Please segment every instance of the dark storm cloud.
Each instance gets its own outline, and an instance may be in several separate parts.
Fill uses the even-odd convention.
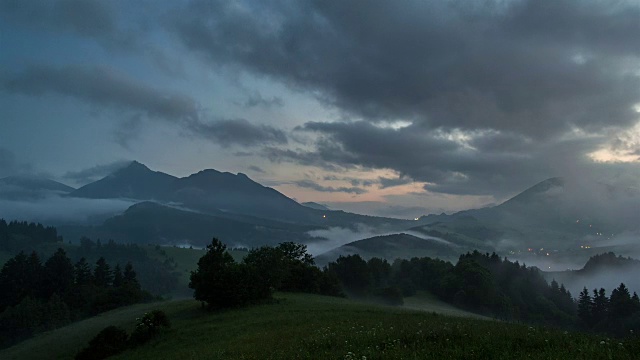
[[[567,171],[605,173],[605,168],[590,163],[584,155],[599,148],[606,141],[605,137],[574,139],[568,135],[576,130],[591,133],[627,128],[639,120],[634,105],[640,102],[640,77],[637,72],[640,59],[640,5],[634,2],[609,3],[594,1],[572,2],[539,0],[464,2],[390,1],[280,1],[266,5],[261,2],[225,2],[192,0],[182,11],[176,11],[169,27],[187,47],[214,65],[241,69],[279,81],[295,90],[302,90],[343,111],[344,117],[363,121],[323,123],[313,121],[298,129],[319,135],[312,149],[265,148],[264,156],[273,161],[286,161],[333,170],[345,168],[390,168],[404,177],[427,183],[428,190],[456,194],[509,194],[544,178],[563,174]],[[383,125],[399,120],[412,122],[411,126],[399,129]]]
[[[352,114],[371,119],[408,119],[425,123],[433,127],[441,126],[465,129],[492,129],[525,133],[539,138],[567,130],[571,125],[594,130],[604,126],[626,126],[638,119],[631,107],[640,100],[640,79],[624,66],[619,54],[637,58],[640,54],[640,46],[635,35],[640,33],[640,8],[635,4],[621,2],[615,5],[596,2],[521,1],[503,2],[484,1],[482,5],[468,6],[458,2],[379,1],[357,2],[283,1],[276,4],[194,1],[181,12],[176,12],[172,28],[188,48],[203,54],[213,63],[240,67],[259,74],[265,74],[292,86],[310,90],[319,97]]]
[[[456,133],[427,129],[414,125],[399,129],[381,128],[364,121],[348,123],[309,123],[299,130],[317,133],[324,139],[317,142],[315,152],[284,150],[269,151],[266,156],[274,161],[285,161],[309,165],[322,166],[326,160],[334,166],[333,172],[343,168],[382,168],[393,169],[399,173],[399,179],[378,178],[378,183],[383,187],[416,181],[429,183],[424,188],[431,191],[455,194],[497,195],[505,196],[541,180],[569,171],[579,172],[586,171],[588,163],[582,154],[593,148],[595,139],[585,139],[569,141],[530,142],[517,135],[511,136],[494,132],[477,132],[467,141],[457,141],[450,138]],[[590,165],[589,172],[595,171],[599,166]]]
[[[380,177],[378,180],[380,185],[380,188],[385,189],[383,188],[388,188],[398,186],[409,184],[413,182],[414,181],[410,178],[406,177],[388,178],[384,177]]]
[[[6,91],[34,96],[42,96],[50,93],[72,97],[90,104],[121,111],[133,111],[134,114],[129,122],[125,122],[116,134],[116,140],[125,146],[130,139],[128,129],[139,125],[140,121],[139,114],[144,114],[147,118],[164,120],[178,125],[190,135],[211,140],[225,147],[237,144],[245,146],[252,146],[273,143],[282,144],[287,142],[286,135],[282,131],[270,126],[253,124],[244,119],[219,119],[204,121],[199,105],[190,97],[180,94],[167,92],[144,85],[111,69],[100,67],[68,66],[60,68],[54,68],[46,66],[32,66],[16,76],[3,80]]]
[[[63,175],[63,178],[74,182],[77,184],[83,185],[100,179],[116,171],[129,165],[132,161],[123,160],[117,161],[106,164],[98,165],[89,168],[76,171],[70,171]]]
[[[189,126],[194,133],[206,138],[215,139],[218,144],[225,147],[233,145],[252,146],[270,143],[284,144],[287,143],[287,138],[284,132],[271,126],[263,125],[255,125],[244,119],[224,119],[213,122],[203,123],[205,122],[190,123]]]
[[[323,192],[341,192],[355,194],[363,194],[367,192],[367,190],[359,187],[340,187],[324,186],[310,180],[300,180],[293,183],[299,187],[312,189],[316,191]]]

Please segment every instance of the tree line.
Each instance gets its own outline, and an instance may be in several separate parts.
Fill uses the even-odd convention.
[[[577,303],[577,311],[582,327],[597,332],[604,332],[613,333],[620,336],[631,335],[635,331],[640,331],[640,299],[635,291],[632,296],[629,290],[623,282],[615,289],[611,291],[610,298],[606,296],[605,288],[593,289],[592,296],[586,286],[579,295]]]
[[[227,246],[214,237],[208,246],[206,254],[199,259],[197,269],[191,273],[189,287],[194,289],[194,298],[201,301],[210,308],[226,308],[258,303],[271,299],[274,291],[304,292],[328,295],[341,295],[338,279],[326,270],[322,270],[315,266],[312,256],[307,254],[305,245],[290,242],[282,243],[275,247],[262,247],[250,250],[241,263],[236,262],[227,251]]]
[[[101,256],[92,267],[84,257],[74,264],[63,249],[59,248],[54,254],[43,263],[36,251],[28,255],[22,252],[7,261],[0,271],[0,340],[3,347],[29,337],[38,332],[55,328],[86,317],[119,307],[151,299],[151,295],[141,289],[136,273],[131,263],[127,263],[123,268],[119,263],[112,267]]]
[[[0,219],[0,251],[12,252],[22,250],[26,246],[36,246],[45,243],[53,243],[62,242],[62,237],[58,235],[56,227],[46,227],[39,223],[23,221],[12,221],[8,223],[4,219]]]

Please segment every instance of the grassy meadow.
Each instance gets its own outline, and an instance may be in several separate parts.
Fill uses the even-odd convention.
[[[40,336],[0,352],[1,359],[68,359],[102,328],[110,324],[122,326],[130,331],[136,317],[153,308],[164,310],[172,321],[172,328],[148,344],[118,355],[115,359],[399,359],[635,359],[640,351],[640,340],[619,340],[585,334],[465,317],[465,313],[459,310],[456,317],[428,312],[447,310],[437,303],[430,307],[430,297],[424,296],[408,301],[410,308],[419,307],[422,311],[360,303],[344,299],[302,294],[277,294],[272,303],[240,309],[212,312],[203,311],[195,300],[179,300],[153,304],[138,305],[114,311]]]

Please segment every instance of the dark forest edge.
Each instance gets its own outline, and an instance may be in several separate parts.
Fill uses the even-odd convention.
[[[194,290],[193,296],[211,309],[245,306],[270,301],[274,291],[295,292],[347,297],[391,305],[403,305],[403,298],[425,291],[456,307],[497,319],[622,336],[640,332],[640,300],[621,283],[607,298],[605,289],[584,290],[577,299],[555,280],[548,284],[539,269],[500,258],[497,254],[474,252],[461,255],[456,264],[428,257],[396,260],[391,263],[384,259],[372,258],[366,261],[358,255],[342,256],[320,269],[304,245],[291,242],[251,249],[242,260],[235,261],[220,240],[214,238],[191,275],[189,287]],[[43,265],[38,250],[46,246],[65,245],[55,228],[32,223],[0,220],[0,250],[7,252],[21,251],[4,264],[0,278],[0,341],[4,347],[38,332],[54,328],[103,311],[153,298],[139,278],[139,265],[148,270],[148,281],[165,290],[177,287],[177,280],[169,262],[162,263],[147,256],[145,250],[135,245],[116,244],[112,239],[105,244],[84,237],[78,246],[59,248]],[[595,262],[612,257],[602,255],[589,261]]]
[[[194,297],[212,308],[223,308],[247,305],[270,300],[274,291],[304,292],[354,298],[380,302],[390,305],[403,305],[403,296],[413,296],[418,291],[426,291],[455,306],[475,313],[503,320],[624,336],[640,331],[640,302],[636,293],[631,295],[624,284],[613,290],[608,299],[603,289],[593,291],[599,295],[593,301],[582,296],[579,301],[573,298],[570,292],[554,280],[548,284],[539,269],[500,258],[497,254],[483,254],[477,251],[461,255],[456,265],[446,261],[428,258],[398,259],[391,264],[383,259],[375,258],[365,261],[358,255],[341,256],[321,270],[314,265],[313,258],[307,253],[305,244],[283,243],[276,247],[263,247],[251,250],[241,263],[236,263],[226,251],[226,246],[215,237],[198,264],[198,269],[192,273],[190,287],[194,289]]]

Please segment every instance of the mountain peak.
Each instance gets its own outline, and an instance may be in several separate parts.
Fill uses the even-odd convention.
[[[524,204],[529,203],[533,201],[539,200],[543,198],[545,194],[554,189],[560,188],[564,188],[565,183],[565,179],[561,177],[553,177],[540,182],[525,190],[517,195],[506,201],[501,205],[518,204]]]
[[[147,166],[139,162],[134,160],[128,165],[124,167],[117,171],[118,172],[127,171],[151,171]]]

